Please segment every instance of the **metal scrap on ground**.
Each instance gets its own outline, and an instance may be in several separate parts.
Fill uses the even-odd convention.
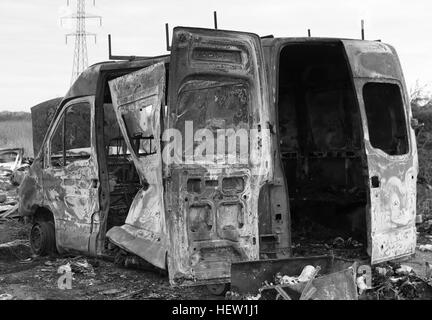
[[[231,289],[226,298],[236,300],[240,299],[253,300],[257,299],[262,300],[284,299],[289,300],[357,300],[358,296],[356,284],[357,264],[353,261],[331,256],[316,256],[312,257],[299,257],[273,260],[260,260],[249,262],[245,262],[233,263],[231,267]]]
[[[370,290],[366,290],[362,298],[365,300],[428,300],[432,299],[432,282],[430,278],[418,276],[409,266],[388,262],[374,268],[373,272],[372,287]]]
[[[6,149],[0,149],[0,219],[11,218],[18,217],[18,187],[28,169],[29,165],[28,161],[24,161],[23,156],[24,150],[21,148],[8,148]]]

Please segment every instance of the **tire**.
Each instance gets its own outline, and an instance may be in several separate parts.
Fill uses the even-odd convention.
[[[230,288],[230,284],[226,283],[221,283],[223,284],[216,284],[208,285],[206,286],[208,291],[212,294],[218,296],[224,296],[229,289]]]
[[[30,243],[31,249],[33,253],[39,256],[44,256],[50,254],[56,253],[56,249],[55,232],[54,223],[50,221],[38,221],[33,224],[30,234]]]

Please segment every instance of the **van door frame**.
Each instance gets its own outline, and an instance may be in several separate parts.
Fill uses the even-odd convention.
[[[270,45],[263,45],[264,57],[268,51],[266,59],[266,75],[268,79],[270,116],[273,121],[271,124],[273,130],[272,139],[272,150],[274,150],[274,171],[271,183],[269,181],[270,193],[269,197],[270,201],[271,223],[272,234],[278,234],[279,251],[276,258],[282,258],[288,256],[292,256],[292,233],[291,212],[289,196],[289,188],[282,160],[280,148],[279,109],[278,110],[279,98],[280,56],[282,50],[289,44],[295,43],[277,39],[272,41]],[[278,219],[278,215],[282,215],[282,219]]]

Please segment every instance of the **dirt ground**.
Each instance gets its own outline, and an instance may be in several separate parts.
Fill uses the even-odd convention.
[[[223,299],[223,297],[214,296],[204,287],[172,288],[169,284],[167,276],[154,271],[138,270],[121,268],[108,261],[80,256],[66,256],[36,257],[32,256],[27,240],[30,227],[19,221],[11,219],[0,221],[0,299],[29,300],[116,300],[171,299],[179,300],[188,299]],[[425,262],[432,262],[432,252],[417,250],[415,256],[398,262],[398,265],[410,266],[418,277],[422,278],[426,277],[427,268],[425,266]],[[60,289],[58,282],[62,274],[58,274],[59,267],[69,265],[73,274],[71,289]],[[432,243],[432,237],[426,233],[422,233],[419,237],[419,245],[423,244]],[[429,293],[427,296],[418,294],[413,296],[423,299],[429,298]],[[374,299],[375,295],[369,295],[368,299]]]
[[[222,299],[209,293],[205,287],[173,288],[169,285],[167,276],[151,271],[120,268],[108,261],[77,256],[73,257],[32,257],[27,241],[28,226],[14,220],[0,221],[0,300],[3,294],[7,294],[10,299],[27,300],[48,300],[52,299],[61,300],[78,300],[155,299]],[[73,274],[72,289],[59,290],[58,279],[62,274],[57,273],[59,267],[70,263]],[[4,244],[13,241],[10,247],[5,247]]]

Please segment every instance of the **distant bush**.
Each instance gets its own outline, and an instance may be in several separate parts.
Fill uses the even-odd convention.
[[[5,111],[1,111],[0,114],[0,122],[3,121],[9,121],[14,120],[18,121],[22,120],[27,121],[31,121],[31,113],[27,112],[15,112]]]
[[[419,164],[419,170],[418,179],[419,183],[426,183],[432,185],[432,98],[430,94],[426,92],[426,86],[420,86],[417,84],[415,89],[411,91],[410,97],[411,107],[414,118],[418,119],[419,122],[425,125],[417,132],[417,141]]]

